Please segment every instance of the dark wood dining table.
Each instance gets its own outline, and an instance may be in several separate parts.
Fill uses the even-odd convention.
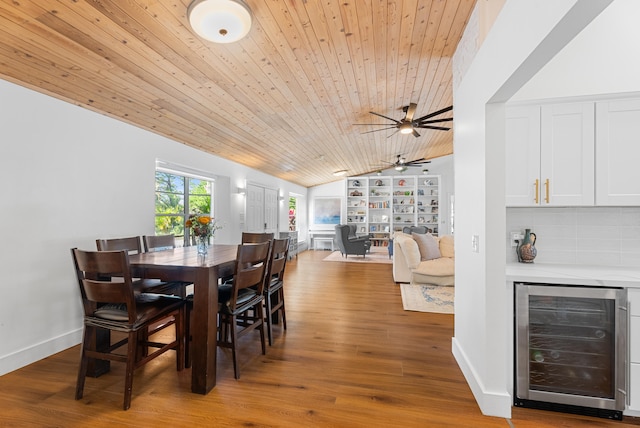
[[[145,253],[130,256],[130,262],[133,274],[138,277],[156,278],[167,281],[187,281],[194,284],[193,307],[191,322],[192,392],[206,395],[216,384],[217,315],[218,309],[218,278],[232,276],[237,254],[237,245],[209,245],[207,256],[198,256],[196,247],[185,247]]]

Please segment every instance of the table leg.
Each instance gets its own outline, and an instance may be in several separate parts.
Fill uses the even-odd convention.
[[[197,270],[196,278],[194,282],[194,295],[191,331],[192,335],[192,393],[207,394],[216,384],[217,319],[218,297],[218,268],[203,268]]]

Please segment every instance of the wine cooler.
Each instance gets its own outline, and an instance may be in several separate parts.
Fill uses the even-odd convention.
[[[515,384],[514,405],[519,406],[584,414],[621,420],[626,398],[626,340],[627,328],[626,289],[545,284],[515,283]]]

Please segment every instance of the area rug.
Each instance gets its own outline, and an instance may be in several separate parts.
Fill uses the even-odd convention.
[[[349,262],[360,263],[379,263],[392,264],[392,261],[389,257],[388,251],[387,247],[375,247],[371,249],[370,253],[367,253],[365,257],[363,257],[360,255],[350,255],[347,257],[343,257],[339,251],[334,251],[329,255],[322,260],[325,261]]]
[[[444,313],[454,313],[454,287],[419,284],[404,284],[400,284],[403,306],[405,310],[410,311]]]

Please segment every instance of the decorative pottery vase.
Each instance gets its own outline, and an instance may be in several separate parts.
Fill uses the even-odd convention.
[[[197,236],[197,254],[199,255],[206,256],[208,252],[208,236],[204,236],[200,235],[202,236]]]
[[[537,250],[535,247],[536,235],[529,229],[525,229],[525,236],[517,247],[518,261],[522,263],[533,263],[534,260],[537,254]]]

